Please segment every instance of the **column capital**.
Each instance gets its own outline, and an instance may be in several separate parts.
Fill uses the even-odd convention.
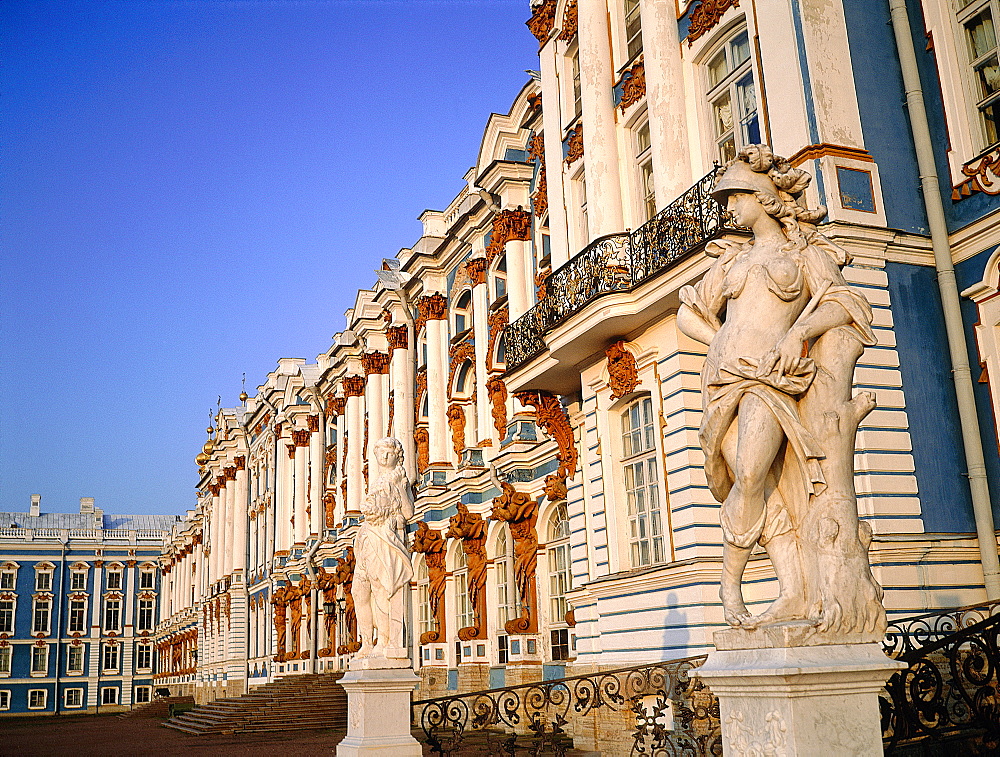
[[[348,375],[343,378],[341,382],[344,392],[346,398],[363,396],[366,382],[366,377],[359,375]]]

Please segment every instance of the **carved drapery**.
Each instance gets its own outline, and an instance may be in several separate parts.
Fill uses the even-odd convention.
[[[606,348],[607,366],[609,377],[608,383],[611,390],[611,399],[618,399],[632,393],[638,384],[638,377],[637,364],[634,356],[626,349],[623,341],[619,340]]]
[[[690,13],[690,20],[687,37],[689,47],[698,39],[716,26],[725,12],[731,7],[739,7],[739,0],[701,0],[692,9]]]
[[[356,397],[364,396],[366,381],[366,377],[359,375],[348,375],[343,378],[341,383],[344,393],[345,398]]]
[[[431,615],[434,626],[432,630],[421,634],[419,644],[426,644],[444,641],[446,625],[445,612],[445,590],[447,573],[445,564],[446,550],[446,543],[440,531],[430,529],[425,521],[419,521],[414,536],[412,551],[423,554],[429,577],[428,591]]]
[[[640,59],[631,67],[623,73],[621,81],[622,91],[622,97],[619,106],[622,113],[629,107],[639,101],[645,96],[646,90],[644,64],[644,60]]]
[[[473,625],[459,630],[458,635],[461,641],[486,638],[486,594],[485,590],[487,557],[485,552],[486,524],[480,515],[469,511],[466,505],[460,502],[457,506],[458,513],[450,518],[446,537],[461,540],[468,567],[468,594],[470,603],[473,609]]]
[[[466,273],[472,286],[484,284],[486,280],[486,275],[488,260],[485,257],[481,258],[475,258],[468,260],[465,264]]]
[[[337,647],[337,653],[342,655],[352,653],[360,649],[361,643],[357,638],[357,624],[355,607],[352,592],[353,577],[356,562],[353,547],[348,547],[344,558],[337,558],[337,567],[335,571],[335,582],[343,587],[345,602],[345,624],[347,635],[345,642]]]
[[[466,416],[463,406],[454,403],[448,406],[446,414],[449,426],[451,430],[453,446],[456,456],[460,457],[465,448],[465,438]]]
[[[408,332],[406,324],[397,326],[390,326],[385,331],[390,352],[396,349],[406,349],[408,346]]]
[[[516,210],[503,210],[493,217],[491,240],[485,251],[486,260],[490,266],[497,256],[504,252],[505,246],[508,241],[530,241],[531,215],[520,206]]]
[[[505,383],[499,376],[494,376],[487,381],[486,386],[492,407],[491,411],[495,428],[501,441],[506,435],[506,428],[508,420],[507,415],[507,407],[506,403],[508,395]]]
[[[536,526],[538,514],[538,502],[526,494],[517,491],[508,482],[501,482],[502,494],[494,499],[490,518],[508,522],[514,542],[515,562],[514,566],[515,582],[519,592],[521,608],[520,616],[505,623],[505,631],[509,634],[538,633],[537,592],[536,577],[538,540]]]
[[[443,320],[447,318],[447,299],[442,293],[433,293],[419,298],[416,303],[418,311],[418,316],[415,323],[415,330],[418,335],[429,320]]]
[[[544,44],[548,39],[554,28],[557,0],[544,0],[541,4],[537,5],[533,10],[531,18],[526,23],[527,27],[540,44]]]
[[[379,374],[387,374],[388,372],[390,357],[388,353],[376,352],[367,352],[362,354],[361,361],[366,375]]]
[[[557,444],[559,451],[557,457],[559,461],[558,475],[564,482],[574,476],[578,458],[573,432],[568,416],[557,397],[547,392],[535,391],[517,392],[515,396],[523,405],[533,407],[537,423]]]
[[[418,427],[414,432],[414,439],[416,451],[416,464],[418,472],[422,473],[426,471],[429,465],[429,434],[427,428],[423,427]]]
[[[567,151],[565,162],[570,165],[583,156],[584,152],[583,135],[583,123],[579,123],[575,128],[570,131],[566,139]]]
[[[495,354],[496,342],[503,330],[509,324],[509,310],[506,306],[488,314],[488,339],[486,365],[487,370],[492,369]]]
[[[556,36],[558,40],[570,42],[576,36],[578,24],[578,11],[577,0],[570,0],[566,5],[562,22],[560,35]]]

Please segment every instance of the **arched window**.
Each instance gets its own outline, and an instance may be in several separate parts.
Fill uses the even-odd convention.
[[[461,334],[472,327],[472,295],[471,290],[466,289],[460,294],[452,308],[454,320],[454,335],[456,336]]]
[[[503,632],[504,624],[520,615],[520,604],[514,574],[514,565],[513,542],[508,533],[510,527],[504,523],[496,539],[495,560],[495,572],[497,592],[498,622],[498,631]]]
[[[651,398],[647,396],[638,399],[627,405],[621,414],[622,442],[622,461],[629,527],[630,554],[632,567],[639,567],[662,562],[666,559],[661,513],[655,433],[654,413]]]
[[[457,553],[454,575],[454,585],[456,605],[457,626],[455,630],[456,638],[458,629],[472,626],[474,621],[473,608],[469,597],[468,586],[468,569],[467,558],[460,546]]]
[[[560,503],[550,515],[547,527],[549,586],[550,623],[563,623],[568,609],[565,595],[571,589],[570,557],[569,552],[569,519],[565,503]]]
[[[505,256],[501,255],[493,270],[493,285],[494,299],[499,299],[507,295],[507,291],[506,279],[507,277],[507,268]]]
[[[452,390],[452,396],[458,398],[465,398],[470,396],[474,388],[473,383],[474,376],[473,363],[471,360],[465,360],[456,372],[456,376]]]

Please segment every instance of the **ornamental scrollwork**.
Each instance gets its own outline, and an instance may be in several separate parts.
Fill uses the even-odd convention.
[[[486,618],[486,576],[487,558],[485,549],[486,531],[486,524],[481,515],[469,511],[466,505],[460,502],[457,506],[458,513],[450,518],[449,527],[445,535],[448,538],[461,539],[462,548],[467,560],[468,570],[468,597],[473,610],[473,625],[460,629],[458,633],[459,639],[463,641],[486,638],[485,622]]]
[[[389,366],[390,356],[388,353],[378,352],[364,352],[361,357],[362,365],[365,371],[366,375],[379,374],[387,374]]]
[[[540,44],[544,44],[548,39],[554,27],[556,11],[557,0],[542,0],[544,1],[534,7],[531,18],[526,23],[530,31]]]
[[[537,594],[536,577],[538,540],[536,526],[538,514],[538,502],[525,493],[517,492],[512,485],[501,481],[502,494],[494,499],[490,518],[508,523],[514,543],[514,566],[515,582],[519,592],[521,609],[520,616],[505,623],[505,631],[509,634],[537,633],[538,629]]]
[[[366,376],[356,375],[347,375],[342,379],[341,383],[344,393],[345,398],[355,397],[359,397],[364,395],[366,383]]]
[[[608,384],[611,390],[611,398],[616,400],[633,392],[639,382],[637,364],[634,356],[626,349],[623,341],[619,340],[607,347],[605,351],[607,359],[607,368],[609,376]]]
[[[640,59],[622,75],[621,83],[622,89],[622,97],[619,106],[622,113],[630,106],[640,101],[646,95],[646,87],[644,65],[644,61]]]
[[[952,195],[952,200],[956,201],[977,192],[981,192],[990,195],[1000,194],[1000,146],[962,167],[962,174],[969,177],[954,188]]]
[[[567,4],[565,8],[560,34],[556,38],[561,41],[570,41],[576,36],[578,25],[578,7],[577,0],[570,0]]]
[[[486,259],[489,265],[503,252],[508,241],[530,241],[531,215],[520,206],[514,210],[503,210],[493,217],[491,240],[485,251]]]
[[[414,440],[416,452],[416,464],[418,472],[422,473],[426,471],[429,465],[429,434],[427,428],[423,427],[418,427],[414,432]]]
[[[566,147],[566,152],[565,161],[567,165],[571,165],[577,160],[582,157],[584,153],[583,132],[583,124],[579,123],[575,128],[571,129],[567,136],[565,141]]]
[[[472,258],[465,262],[465,270],[470,282],[474,286],[484,284],[486,280],[487,261],[485,257],[483,258]]]
[[[446,544],[440,531],[430,529],[425,521],[419,521],[414,535],[412,551],[423,554],[429,577],[428,591],[431,617],[434,624],[433,630],[424,633],[420,636],[419,643],[424,644],[444,641],[446,624],[445,611],[446,566],[445,562],[446,552]]]
[[[389,326],[385,331],[390,352],[396,349],[406,349],[408,346],[408,332],[406,324],[397,326]]]
[[[691,11],[687,39],[689,47],[698,39],[716,26],[726,11],[731,7],[739,7],[739,0],[701,0]]]
[[[418,316],[415,323],[415,331],[419,334],[428,320],[443,320],[447,318],[447,299],[442,293],[433,293],[419,298],[416,303],[418,311]]]
[[[578,459],[578,454],[572,429],[568,415],[557,397],[547,392],[539,391],[524,391],[514,395],[522,404],[534,408],[537,423],[558,445],[559,474],[565,479],[573,478]]]

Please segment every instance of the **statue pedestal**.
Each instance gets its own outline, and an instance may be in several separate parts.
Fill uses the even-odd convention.
[[[792,757],[844,755],[880,757],[883,753],[878,695],[886,680],[906,664],[889,659],[875,642],[776,648],[717,649],[694,674],[701,677],[720,701],[724,754],[767,754]],[[727,631],[716,634],[716,646],[725,646]]]
[[[386,667],[398,661],[370,659],[351,662],[349,671],[339,680],[348,695],[348,733],[335,749],[337,757],[373,757],[377,755],[389,755],[403,757],[420,757],[422,750],[420,743],[411,735],[411,694],[421,679],[412,671],[408,660],[401,660],[401,667]],[[380,662],[383,667],[375,667]]]

